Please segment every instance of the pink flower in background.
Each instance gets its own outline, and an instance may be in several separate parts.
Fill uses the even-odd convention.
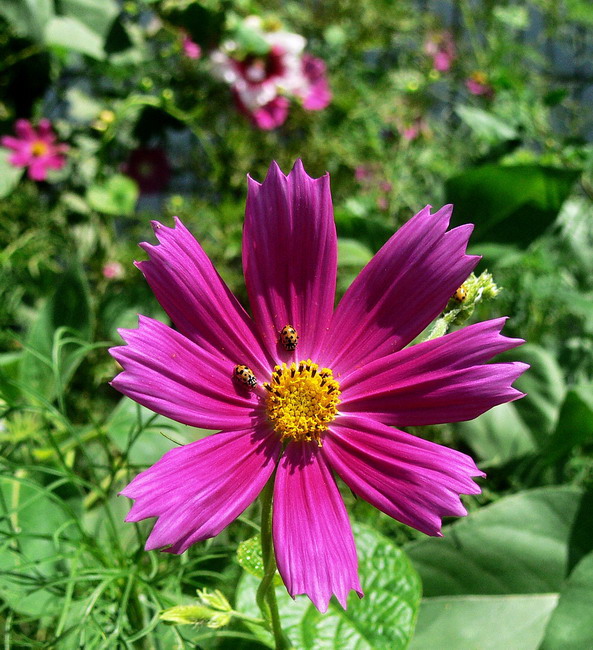
[[[124,274],[123,266],[119,262],[115,261],[110,261],[105,264],[102,269],[102,273],[104,278],[111,280],[115,280],[123,278]]]
[[[399,127],[398,130],[402,138],[407,141],[410,142],[427,133],[428,129],[425,119],[421,117],[416,117],[413,121]]]
[[[445,31],[437,34],[432,34],[425,44],[425,53],[432,57],[434,69],[440,72],[449,72],[456,55],[454,41],[450,32]]]
[[[127,162],[123,166],[124,173],[136,181],[142,194],[158,193],[164,189],[169,181],[171,173],[170,166],[165,151],[161,148],[139,147],[131,152]]]
[[[61,169],[65,165],[66,159],[64,154],[69,150],[68,145],[56,142],[56,137],[52,129],[50,121],[42,118],[36,128],[27,119],[18,119],[15,125],[15,132],[17,137],[3,136],[0,141],[2,145],[13,151],[8,160],[15,167],[28,167],[28,177],[36,181],[46,181],[48,169]]]
[[[215,76],[230,85],[238,108],[259,128],[266,130],[274,129],[284,123],[287,117],[291,98],[299,98],[306,110],[323,110],[332,99],[327,80],[325,64],[322,60],[303,53],[306,42],[300,35],[282,31],[264,31],[261,19],[252,16],[244,22],[270,47],[266,54],[238,53],[234,42],[227,42],[210,56]]]
[[[182,553],[195,543],[217,535],[254,501],[275,470],[273,529],[274,548],[279,571],[291,596],[306,593],[320,611],[325,611],[333,593],[344,607],[351,589],[362,596],[354,538],[334,473],[355,493],[395,519],[430,535],[441,535],[441,517],[467,514],[458,495],[480,493],[472,478],[484,475],[469,456],[404,432],[401,428],[472,419],[494,406],[523,396],[511,384],[527,367],[521,363],[489,363],[494,356],[523,343],[500,335],[505,318],[480,323],[423,343],[408,345],[435,319],[480,259],[465,252],[472,225],[448,229],[451,205],[433,213],[428,205],[404,225],[365,267],[334,310],[337,261],[337,243],[328,176],[309,178],[299,160],[288,177],[273,163],[263,184],[249,178],[243,247],[244,274],[253,316],[249,316],[221,279],[199,244],[177,218],[173,228],[153,223],[159,245],[141,244],[150,260],[137,263],[176,329],[141,315],[138,329],[120,330],[126,344],[110,351],[124,369],[111,383],[119,391],[156,412],[191,426],[222,431],[168,452],[157,463],[134,478],[121,493],[135,500],[126,521],[158,518],[146,543],[146,550],[161,548],[170,553]]]
[[[194,42],[189,35],[185,33],[182,38],[182,48],[184,53],[188,58],[196,60],[200,58],[202,51],[200,45]]]
[[[483,96],[491,99],[494,95],[494,89],[489,83],[486,73],[479,71],[474,71],[465,82],[466,87],[471,94],[478,96]]]

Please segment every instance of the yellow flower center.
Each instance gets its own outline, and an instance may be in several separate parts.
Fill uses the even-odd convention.
[[[268,417],[274,429],[280,436],[282,441],[315,441],[321,447],[321,437],[336,416],[340,393],[339,385],[329,368],[320,368],[310,360],[275,367],[270,383],[263,383],[264,388],[268,391],[267,402]]]
[[[46,143],[42,141],[38,140],[31,143],[31,153],[35,156],[41,156],[48,152],[48,147]]]

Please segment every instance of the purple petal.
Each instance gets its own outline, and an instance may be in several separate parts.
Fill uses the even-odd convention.
[[[272,130],[283,124],[287,120],[289,105],[289,101],[284,96],[278,96],[263,106],[250,113],[247,108],[246,111],[256,126],[263,130]]]
[[[27,140],[29,141],[37,139],[37,134],[32,125],[28,120],[24,119],[18,119],[15,124],[15,132],[18,138],[22,140]]]
[[[271,364],[262,348],[250,318],[221,278],[199,244],[179,219],[175,218],[175,228],[168,228],[155,221],[153,226],[160,245],[154,246],[148,243],[139,244],[150,255],[150,260],[137,263],[162,306],[180,332],[219,359],[235,364],[246,364],[258,375],[268,374]]]
[[[356,548],[346,510],[334,479],[319,448],[309,443],[289,443],[277,471],[274,493],[273,533],[275,553],[279,571],[290,595],[294,598],[298,594],[307,594],[319,611],[326,612],[332,594],[335,594],[342,607],[346,608],[347,597],[351,589],[363,596],[358,576]]]
[[[253,502],[273,472],[281,447],[279,439],[262,426],[254,430],[246,430],[215,434],[187,445],[169,451],[154,465],[137,476],[120,494],[136,500],[125,521],[138,521],[151,517],[159,517],[146,543],[146,551],[171,545],[166,551],[179,554],[195,543],[217,535]]]
[[[3,136],[0,139],[0,144],[4,147],[19,151],[25,149],[28,151],[30,147],[29,144],[20,139],[16,138],[12,136]]]
[[[38,158],[32,157],[30,160],[28,170],[28,176],[33,180],[38,181],[42,181],[46,180],[47,176],[47,165],[46,161],[42,158]]]
[[[243,246],[243,262],[247,288],[252,309],[263,339],[269,350],[274,352],[278,361],[315,358],[320,343],[330,321],[334,303],[337,257],[337,246],[328,175],[315,179],[308,177],[299,159],[289,175],[285,176],[275,162],[271,164],[263,185],[249,178]],[[279,343],[279,333],[285,325],[292,325],[298,332],[300,339],[296,353],[287,353]]]
[[[352,490],[377,508],[399,521],[429,535],[440,536],[441,518],[445,516],[461,516],[467,514],[459,498],[459,494],[477,494],[481,491],[471,478],[475,476],[485,476],[469,456],[368,419],[345,416],[336,420],[331,427],[331,433],[324,438],[323,452],[331,466]]]
[[[129,345],[111,348],[110,353],[125,369],[112,382],[113,387],[137,402],[156,412],[188,425],[209,429],[247,428],[262,412],[262,398],[233,379],[234,364],[218,358],[167,326],[150,318],[140,316],[138,330],[120,330],[121,336]]]
[[[512,382],[527,369],[527,365],[519,362],[486,364],[494,355],[522,344],[523,340],[504,337],[499,333],[506,319],[502,318],[472,325],[445,336],[415,345],[373,362],[347,376],[341,384],[342,398],[339,411],[367,415],[384,423],[397,426],[423,425],[470,420],[496,405],[520,398],[524,394],[510,386]]]
[[[347,291],[337,308],[324,347],[324,357],[334,370],[343,373],[353,368],[401,349],[417,336],[444,308],[454,291],[463,283],[480,258],[466,255],[465,250],[472,226],[462,226],[446,232],[453,207],[446,206],[432,215],[428,205],[407,223],[392,237],[366,266]]]
[[[330,102],[332,97],[326,75],[326,66],[324,60],[305,54],[302,58],[303,74],[308,80],[310,84],[303,99],[303,107],[307,110],[323,110]]]

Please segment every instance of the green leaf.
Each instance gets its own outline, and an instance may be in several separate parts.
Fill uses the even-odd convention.
[[[531,366],[513,385],[528,396],[513,404],[521,418],[531,431],[539,447],[547,442],[549,435],[553,430],[558,417],[559,410],[565,395],[565,386],[564,375],[554,357],[543,348],[535,345],[526,344],[501,356],[501,360],[513,360],[526,362]]]
[[[341,238],[359,241],[374,252],[378,251],[383,245],[394,233],[394,229],[377,220],[365,217],[357,216],[346,210],[336,210],[335,218],[338,234]]]
[[[546,462],[553,463],[564,457],[576,446],[593,441],[593,384],[573,387],[567,394],[561,409],[556,428],[542,453]]]
[[[464,441],[487,467],[501,466],[512,460],[535,452],[537,447],[529,430],[519,416],[514,404],[508,403],[496,407],[471,421],[463,422],[456,425],[458,431]]]
[[[99,60],[105,58],[105,54],[103,48],[103,41],[101,37],[75,18],[64,16],[54,16],[48,23],[45,28],[44,39],[46,45],[52,47],[58,47],[79,52]]]
[[[593,553],[589,553],[576,566],[561,591],[558,605],[552,614],[540,650],[580,650],[593,647]]]
[[[475,228],[472,238],[472,242],[482,241],[512,243],[522,246],[527,246],[553,223],[580,172],[575,170],[530,165],[520,166],[502,166],[490,164],[470,170],[448,180],[445,185],[447,201],[455,205],[454,224],[475,223]]]
[[[88,286],[80,268],[74,265],[62,275],[53,294],[41,309],[25,340],[25,350],[20,367],[19,380],[49,400],[55,399],[60,390],[64,389],[83,358],[81,343],[91,340],[93,325]],[[73,337],[80,339],[78,343],[66,340]]]
[[[424,599],[421,605],[415,634],[410,646],[410,650],[497,650],[536,650],[543,636],[546,624],[559,598],[556,594],[537,594],[533,595],[490,596],[455,596]]]
[[[121,174],[115,174],[103,183],[97,183],[88,188],[86,197],[89,204],[97,211],[116,216],[129,215],[133,213],[139,193],[137,184],[130,178]]]
[[[462,105],[457,105],[455,110],[464,123],[466,123],[478,137],[492,144],[494,144],[513,139],[517,137],[517,132],[515,128],[499,118],[482,109],[474,107]]]
[[[115,19],[119,13],[119,9],[115,0],[60,0],[60,13],[64,16],[74,19],[105,40],[110,30]]]
[[[500,466],[510,461],[536,452],[549,443],[550,436],[554,429],[565,393],[565,385],[562,372],[553,356],[539,346],[526,344],[498,357],[502,361],[523,361],[531,366],[514,384],[517,389],[527,393],[525,397],[515,402],[498,406],[475,419],[457,425],[459,431],[464,440],[484,463],[490,466]]]
[[[128,451],[128,459],[130,463],[137,465],[151,465],[161,458],[165,453],[174,447],[194,441],[208,432],[181,424],[157,414],[125,397],[120,401],[105,423],[107,434],[113,443],[122,451]]]
[[[45,27],[48,22],[54,13],[54,4],[53,0],[3,0],[0,3],[0,13],[12,27],[17,35],[38,42],[42,41]]]
[[[407,544],[406,550],[422,579],[425,596],[480,594],[521,594],[558,592],[575,562],[593,547],[593,538],[581,531],[592,530],[593,514],[590,495],[572,487],[547,487],[527,491],[508,497],[480,510],[444,529],[444,538],[431,538]]]
[[[23,168],[13,166],[8,160],[11,153],[12,152],[8,149],[0,147],[0,199],[9,195],[18,184],[23,173]]]
[[[241,542],[237,549],[237,559],[240,566],[250,574],[261,580],[264,576],[264,569],[261,545],[261,536],[258,534],[250,538]],[[274,584],[278,586],[284,584],[277,571],[274,577]]]
[[[59,592],[43,588],[44,583],[54,572],[63,555],[73,552],[76,548],[76,529],[71,525],[73,521],[54,493],[28,479],[3,476],[0,480],[0,528],[0,537],[3,541],[0,547],[0,596],[17,612],[36,617],[42,612],[47,615],[58,610],[61,605]]]
[[[387,648],[394,650],[405,648],[412,634],[421,593],[420,582],[404,552],[385,537],[369,527],[358,524],[353,526],[358,549],[361,582],[366,595],[361,599],[352,593],[348,600],[348,610],[343,610],[333,599],[326,614],[320,614],[305,596],[298,596],[294,602],[289,596],[283,586],[276,589],[283,627],[295,648],[302,650],[355,648],[359,650],[370,650],[376,648]],[[237,595],[237,610],[255,616],[259,615],[255,602],[255,594],[258,584],[257,578],[245,573],[239,584]],[[274,647],[271,636],[257,626],[251,626],[252,631],[269,647]]]

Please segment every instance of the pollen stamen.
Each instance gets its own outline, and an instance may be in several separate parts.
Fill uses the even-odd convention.
[[[334,380],[332,371],[327,368],[320,368],[309,359],[289,365],[275,366],[271,381],[262,385],[268,391],[267,402],[268,417],[274,429],[280,436],[282,441],[315,441],[320,447],[322,444],[322,436],[336,416],[340,393],[338,381]]]

